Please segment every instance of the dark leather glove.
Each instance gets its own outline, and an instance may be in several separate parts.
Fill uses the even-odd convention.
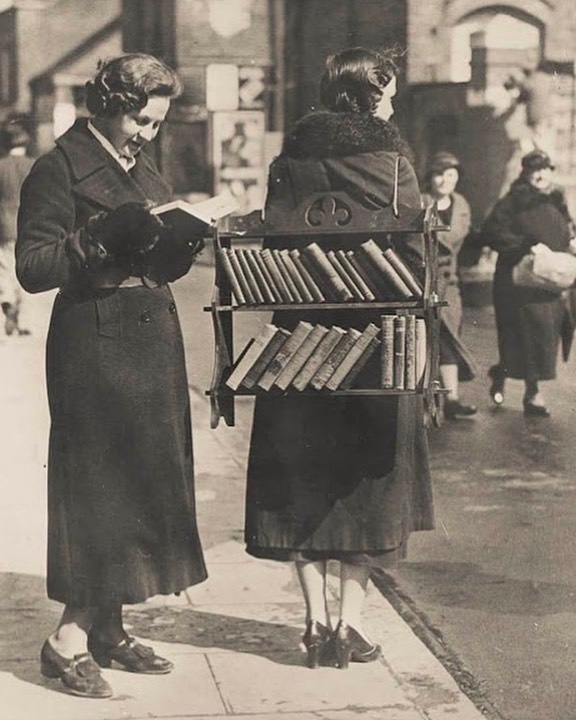
[[[198,258],[205,246],[204,239],[200,237],[192,237],[186,240],[176,241],[168,232],[166,237],[161,237],[160,241],[149,251],[143,255],[143,263],[148,267],[147,274],[161,282],[171,282],[184,275]]]
[[[131,202],[122,205],[109,212],[104,212],[89,219],[86,229],[90,241],[102,248],[107,254],[117,258],[130,258],[147,252],[153,248],[158,241],[163,224],[157,216],[151,214],[147,205],[142,203]]]

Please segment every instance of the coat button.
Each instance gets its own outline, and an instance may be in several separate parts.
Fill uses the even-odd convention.
[[[168,307],[170,314],[172,314],[176,313],[176,306],[174,302],[171,302]]]
[[[151,314],[149,310],[146,310],[141,313],[140,317],[140,321],[143,323],[149,323],[151,320]]]

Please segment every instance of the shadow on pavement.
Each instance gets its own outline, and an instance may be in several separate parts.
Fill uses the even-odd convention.
[[[144,610],[126,610],[125,617],[131,633],[145,640],[185,644],[200,650],[219,650],[254,655],[282,665],[303,665],[303,659],[299,646],[301,639],[301,630],[291,626],[184,608],[152,607]]]

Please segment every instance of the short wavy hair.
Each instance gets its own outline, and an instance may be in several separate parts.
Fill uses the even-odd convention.
[[[86,105],[90,113],[98,117],[113,117],[119,114],[142,109],[154,95],[172,99],[181,93],[181,83],[175,71],[161,60],[148,54],[135,53],[123,55],[113,59],[99,63],[98,72],[94,79],[86,83]]]
[[[320,89],[321,101],[327,109],[337,112],[373,112],[381,99],[384,89],[398,73],[398,59],[401,53],[395,49],[380,52],[360,47],[353,47],[327,58],[325,71],[321,80]]]

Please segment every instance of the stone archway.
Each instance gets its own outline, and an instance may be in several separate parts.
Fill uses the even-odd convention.
[[[481,0],[452,0],[448,5],[446,10],[445,21],[448,26],[452,27],[468,16],[478,11],[494,9],[504,13],[509,12],[523,18],[533,18],[544,26],[550,21],[556,4],[555,0],[508,0],[504,3],[488,3]]]

